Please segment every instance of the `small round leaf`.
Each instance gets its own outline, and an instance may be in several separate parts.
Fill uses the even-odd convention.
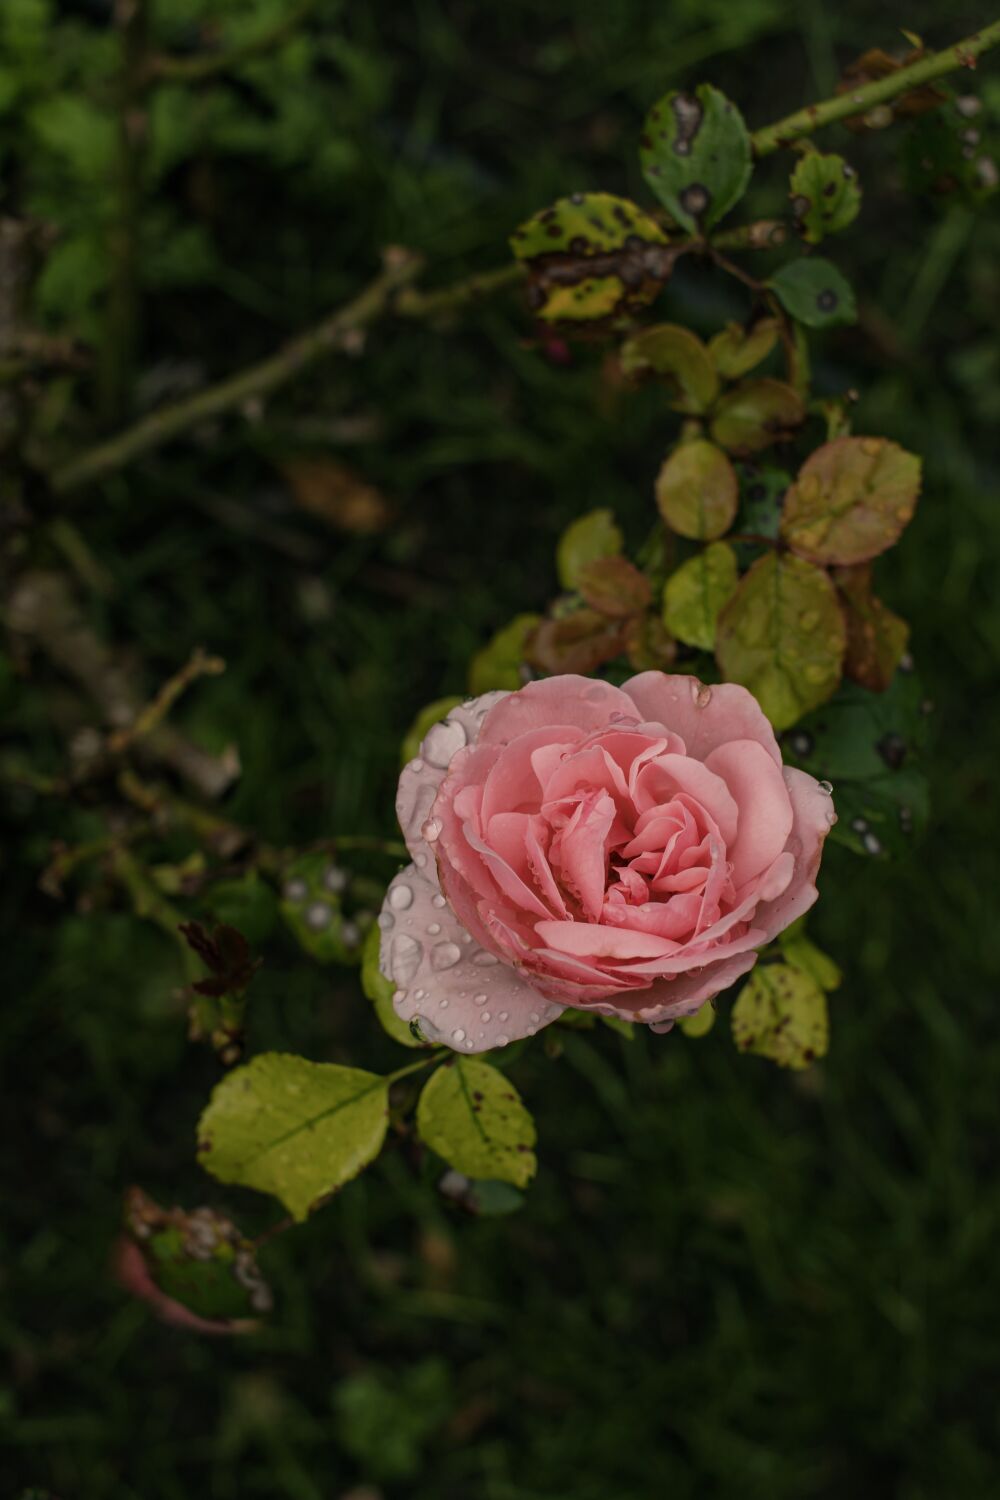
[[[596,559],[581,570],[578,589],[588,605],[603,615],[613,618],[627,618],[645,609],[651,600],[651,590],[648,578],[632,563],[624,557]]]
[[[804,969],[788,964],[758,964],[734,1004],[731,1021],[734,1040],[739,1050],[766,1057],[784,1067],[800,1071],[826,1054],[829,1031],[826,997],[823,990]]]
[[[718,89],[703,83],[692,93],[672,91],[659,100],[648,113],[640,143],[640,160],[644,176],[655,194],[678,222],[691,233],[709,229],[729,211],[744,194],[752,172],[751,139],[738,109]]]
[[[677,534],[698,540],[708,540],[722,536],[732,524],[738,506],[738,480],[730,460],[719,447],[703,438],[680,443],[665,460],[656,481],[656,500],[663,518]]]
[[[790,261],[774,275],[768,283],[790,316],[809,327],[822,328],[856,322],[856,305],[853,289],[836,266],[823,258],[811,257]]]
[[[623,343],[620,354],[623,371],[628,374],[651,372],[666,378],[676,399],[676,408],[695,415],[705,412],[715,400],[719,389],[718,373],[707,348],[697,335],[680,325],[661,324],[646,328]]]
[[[893,545],[912,517],[920,488],[921,460],[885,438],[841,437],[816,449],[804,463],[786,497],[780,533],[796,553],[815,562],[847,565],[869,560]]]
[[[730,380],[738,379],[760,364],[775,347],[779,334],[779,324],[777,318],[763,318],[749,328],[732,321],[709,341],[708,350],[717,371],[724,378]]]
[[[559,539],[556,551],[556,567],[561,586],[569,591],[578,589],[582,570],[595,559],[617,556],[621,553],[624,539],[610,509],[599,508],[580,516],[568,526]]]
[[[523,1188],[534,1175],[537,1163],[533,1150],[536,1138],[535,1123],[508,1077],[485,1062],[459,1057],[436,1071],[422,1091],[417,1110],[417,1127],[420,1138],[455,1169],[469,1177],[504,1181]]]
[[[810,151],[798,161],[790,180],[790,197],[800,232],[807,243],[817,244],[827,235],[841,231],[853,221],[859,212],[862,195],[855,170],[839,155]]]
[[[769,376],[741,382],[722,397],[716,406],[711,426],[711,435],[718,444],[735,454],[746,455],[760,451],[776,442],[787,439],[791,431],[805,420],[805,407],[801,396],[793,387]]]
[[[726,542],[713,542],[675,571],[665,584],[663,598],[663,619],[668,630],[678,639],[687,644],[709,651],[714,649],[719,614],[735,590],[738,582],[737,555]]]

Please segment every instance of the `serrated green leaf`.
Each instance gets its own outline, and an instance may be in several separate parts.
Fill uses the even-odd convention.
[[[537,1166],[533,1148],[536,1138],[534,1121],[508,1078],[487,1063],[458,1056],[433,1074],[421,1093],[417,1111],[417,1127],[420,1138],[454,1168],[471,1178],[498,1179],[523,1188],[533,1176]]]
[[[360,1069],[313,1062],[297,1056],[270,1052],[231,1072],[217,1085],[198,1125],[198,1162],[220,1181],[237,1184],[279,1197],[296,1220],[303,1221],[317,1201],[349,1181],[376,1157],[384,1140],[388,1116],[388,1086],[385,1079]]]
[[[560,584],[565,590],[576,590],[579,586],[581,573],[588,564],[598,559],[616,556],[621,553],[624,539],[610,509],[599,508],[580,516],[567,527],[557,543],[556,564]]]
[[[738,567],[734,549],[725,542],[713,542],[678,568],[665,584],[663,596],[663,620],[670,633],[685,643],[709,651],[714,650],[719,614],[735,590],[738,582]]]
[[[666,379],[675,397],[675,408],[696,415],[707,411],[718,395],[719,385],[718,373],[708,350],[700,338],[690,330],[680,325],[658,324],[644,329],[626,340],[621,346],[620,355],[622,367],[626,374],[653,373]]]
[[[528,638],[543,619],[540,615],[523,612],[498,631],[482,649],[474,655],[470,662],[468,682],[470,694],[478,695],[494,690],[515,691],[525,684],[521,673],[525,663],[525,649]]]
[[[691,94],[672,90],[654,105],[647,116],[640,145],[641,170],[651,188],[679,224],[693,233],[713,226],[734,206],[746,190],[752,171],[751,143],[747,128],[737,108],[715,87],[703,83]]]
[[[464,701],[460,695],[451,695],[432,702],[418,712],[406,733],[401,744],[400,760],[402,765],[417,757],[422,743],[429,730],[436,724],[445,719],[452,710]]]
[[[818,563],[848,565],[867,561],[892,546],[912,517],[920,490],[921,460],[886,438],[846,436],[822,445],[806,459],[785,499],[780,533],[797,554]]]
[[[406,1047],[415,1048],[424,1045],[414,1035],[408,1022],[403,1021],[396,1012],[392,999],[395,989],[394,983],[382,974],[379,967],[380,931],[377,925],[373,923],[366,936],[362,951],[361,980],[363,992],[373,1005],[380,1024],[385,1032],[395,1041]]]
[[[787,383],[771,377],[760,377],[741,382],[721,397],[714,409],[711,425],[711,435],[715,442],[734,454],[750,455],[786,438],[806,419],[805,405],[799,393]]]
[[[789,964],[757,964],[737,998],[732,1011],[732,1033],[739,1050],[767,1057],[781,1066],[801,1070],[826,1054],[829,1032],[826,997],[822,989],[808,973]]]
[[[704,439],[697,438],[679,444],[665,459],[656,481],[656,500],[661,514],[671,529],[680,535],[699,540],[714,539],[724,534],[732,524],[738,504],[738,480],[731,462],[722,449]]]
[[[855,170],[839,155],[810,151],[797,162],[790,179],[790,198],[799,229],[807,243],[817,244],[827,235],[843,230],[857,217],[861,202],[861,191]]]
[[[716,651],[718,662],[726,678],[749,688],[777,730],[786,728],[831,695],[840,680],[846,642],[844,619],[832,584],[824,571],[794,556],[771,553],[757,561],[741,581],[719,618]]]
[[[857,314],[853,290],[840,271],[830,262],[817,256],[791,261],[777,271],[768,284],[789,314],[807,327],[822,328],[855,322]]]

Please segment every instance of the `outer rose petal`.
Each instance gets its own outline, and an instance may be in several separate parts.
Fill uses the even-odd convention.
[[[774,732],[755,698],[742,686],[726,683],[707,688],[692,676],[664,674],[652,669],[629,679],[621,689],[637,707],[642,717],[659,723],[683,737],[688,754],[702,761],[714,749],[733,740],[746,739],[759,742],[780,768],[782,761]]]
[[[482,744],[505,743],[530,730],[562,725],[574,725],[586,730],[609,728],[616,713],[634,722],[636,716],[634,703],[626,693],[606,682],[573,674],[566,674],[529,683],[515,693],[507,695],[491,709],[482,724],[479,738]]]
[[[795,768],[785,767],[784,775],[792,806],[794,822],[787,846],[795,861],[792,877],[784,891],[771,901],[760,903],[754,918],[754,924],[764,930],[767,940],[772,939],[812,906],[818,895],[815,879],[821,860],[824,842],[835,820],[832,798],[813,777]]]
[[[501,691],[492,691],[459,705],[450,711],[444,720],[432,726],[423,740],[419,756],[404,767],[399,780],[396,802],[397,817],[410,853],[428,879],[436,880],[433,861],[421,831],[451,761],[459,750],[477,741],[484,718],[499,701],[510,695]]]
[[[772,864],[785,848],[794,821],[788,791],[780,769],[756,741],[734,740],[715,749],[708,756],[705,764],[725,781],[738,806],[739,814],[736,839],[728,843],[728,855],[733,867],[733,882],[738,889]]]
[[[391,925],[383,925],[380,959],[381,972],[397,986],[394,1005],[403,1021],[417,1019],[424,1037],[464,1052],[482,1052],[531,1034],[556,1019],[563,1009],[531,988],[517,971],[477,945],[458,921],[440,893],[413,864],[396,876],[387,891],[381,921],[391,917]]]

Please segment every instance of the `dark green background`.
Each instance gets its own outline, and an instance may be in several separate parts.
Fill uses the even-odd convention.
[[[539,1120],[541,1168],[523,1213],[494,1221],[457,1218],[396,1150],[311,1222],[264,1252],[278,1307],[258,1336],[213,1342],[162,1327],[117,1289],[105,1271],[124,1184],[137,1180],[163,1201],[226,1203],[251,1230],[273,1217],[269,1203],[208,1181],[192,1163],[194,1121],[218,1071],[170,1001],[177,961],[167,940],[119,909],[81,916],[35,889],[50,837],[71,836],[57,807],[8,794],[0,889],[4,912],[0,1158],[3,1163],[0,1490],[35,1484],[74,1497],[371,1496],[499,1500],[834,1500],[975,1500],[997,1493],[998,1087],[995,802],[997,728],[1000,237],[996,207],[933,206],[901,190],[895,132],[858,143],[837,127],[822,138],[856,161],[867,193],[861,218],[829,251],[858,287],[860,326],[814,341],[818,387],[861,391],[858,430],[884,433],[925,455],[926,487],[914,524],[878,569],[885,597],[913,622],[913,650],[932,703],[932,831],[912,859],[892,866],[830,851],[812,931],[844,967],[828,1060],[800,1078],[735,1054],[723,1024],[708,1039],[577,1037],[560,1063],[531,1052],[515,1073]],[[450,331],[385,323],[358,359],[333,361],[271,402],[255,424],[229,417],[79,499],[74,514],[115,591],[88,604],[108,638],[143,653],[151,688],[200,643],[228,659],[227,675],[194,689],[178,717],[211,745],[237,741],[245,770],[228,810],[278,845],[358,831],[389,833],[399,737],[423,702],[462,689],[468,655],[517,610],[543,607],[553,591],[554,539],[580,510],[609,504],[635,544],[649,526],[652,478],[671,431],[654,399],[608,397],[596,348],[555,367],[532,347],[528,316],[513,296],[488,304]],[[148,284],[136,410],[159,390],[223,375],[317,318],[369,278],[382,243],[425,249],[432,282],[503,262],[510,228],[561,193],[599,186],[643,199],[634,150],[644,109],[665,88],[709,78],[736,99],[753,127],[831,91],[843,61],[914,26],[941,46],[993,17],[970,8],[774,0],[511,0],[495,6],[414,0],[410,4],[326,5],[295,47],[192,95],[203,133],[166,163],[145,207]],[[110,63],[98,0],[65,6],[24,109],[0,116],[5,204],[46,213],[84,246],[45,301],[47,319],[95,335],[102,192],[47,146],[32,113],[48,90],[99,98]],[[249,1044],[391,1066],[350,973],[320,969],[277,935],[255,989]],[[392,501],[392,528],[370,540],[331,533],[294,510],[272,462],[305,442],[348,461]],[[41,665],[29,683],[3,687],[10,738],[50,765],[60,743],[47,706],[58,681]],[[720,280],[696,269],[676,278],[663,309],[707,332],[744,306]],[[160,43],[190,44],[193,16],[226,15],[231,5],[160,0]],[[780,211],[787,163],[762,166],[750,208]],[[967,79],[998,113],[1000,58]]]

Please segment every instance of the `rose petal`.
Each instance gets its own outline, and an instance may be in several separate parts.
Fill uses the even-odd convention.
[[[455,707],[445,718],[429,730],[421,745],[421,753],[404,767],[399,780],[396,802],[397,817],[410,853],[424,874],[432,881],[437,879],[428,846],[421,833],[421,829],[430,816],[431,808],[448,768],[463,746],[476,744],[484,718],[508,693],[493,691]]]
[[[676,950],[676,944],[653,934],[642,933],[631,929],[582,922],[543,920],[535,923],[535,932],[546,946],[560,952],[583,958],[610,958],[623,961],[635,958],[658,958]]]
[[[703,761],[713,749],[734,739],[749,739],[759,742],[778,766],[782,764],[780,751],[772,728],[754,697],[742,686],[726,683],[707,687],[691,676],[665,674],[657,671],[647,671],[628,680],[622,688],[645,718],[662,724],[682,737],[689,755]]]
[[[737,804],[725,781],[700,761],[687,756],[666,754],[649,761],[636,778],[634,799],[637,810],[643,812],[653,806],[667,803],[671,797],[685,794],[708,813],[716,825],[726,846],[736,837],[739,817]]]
[[[635,709],[633,701],[622,691],[605,682],[573,674],[565,674],[531,683],[494,705],[482,723],[478,739],[484,744],[505,744],[531,730],[566,724],[589,730],[608,727],[615,712],[634,721]]]
[[[773,896],[763,895],[754,918],[755,924],[762,927],[770,940],[811,907],[818,895],[815,879],[821,860],[824,842],[835,820],[832,798],[813,777],[795,768],[786,767],[783,772],[793,812],[793,825],[787,846],[789,855],[794,857],[793,873],[786,886]]]
[[[793,822],[791,802],[782,772],[757,741],[735,740],[712,750],[704,764],[725,781],[738,807],[738,826],[735,839],[727,842],[728,857],[733,866],[733,884],[738,888],[772,864],[785,847]]]
[[[563,1007],[542,997],[513,969],[473,942],[440,894],[412,865],[395,877],[387,892],[381,919],[391,918],[391,925],[383,928],[380,958],[381,970],[397,987],[393,1005],[403,1021],[418,1020],[422,1034],[430,1041],[441,1042],[465,1053],[481,1052],[533,1033],[557,1018]]]

